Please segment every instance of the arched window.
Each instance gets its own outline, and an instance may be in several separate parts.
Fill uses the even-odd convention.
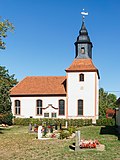
[[[42,115],[42,100],[37,100],[36,102],[37,114],[38,115]]]
[[[83,100],[79,99],[81,100],[78,100],[78,116],[82,116],[83,114]]]
[[[64,115],[65,113],[65,101],[63,100],[59,100],[59,115]]]
[[[20,111],[21,113],[20,108],[20,104],[21,106],[20,100],[15,100],[15,115],[20,115]]]
[[[84,74],[80,74],[79,77],[79,81],[84,81]]]

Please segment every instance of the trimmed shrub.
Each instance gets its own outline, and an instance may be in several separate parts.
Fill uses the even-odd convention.
[[[115,119],[105,118],[100,118],[102,119],[98,119],[96,122],[96,125],[101,126],[115,126]]]
[[[14,125],[22,125],[27,126],[31,123],[32,124],[42,125],[42,121],[40,119],[26,118],[14,118]]]
[[[14,125],[22,125],[27,126],[31,123],[32,125],[36,124],[39,125],[43,125],[45,123],[47,125],[53,125],[57,124],[58,125],[62,124],[62,127],[63,125],[64,127],[67,120],[68,124],[69,127],[73,126],[80,127],[86,125],[86,126],[91,125],[92,125],[92,120],[90,119],[60,119],[54,118],[56,119],[50,118],[14,118]]]

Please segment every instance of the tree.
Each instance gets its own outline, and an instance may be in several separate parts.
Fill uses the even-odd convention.
[[[13,31],[14,29],[14,27],[12,23],[7,20],[1,21],[1,16],[0,18],[0,49],[5,49],[6,48],[5,43],[3,40],[3,38],[6,38],[7,36],[7,32],[9,31]]]
[[[11,102],[9,94],[9,89],[7,85],[3,82],[0,84],[0,113],[5,113],[10,111],[11,109]]]
[[[110,93],[110,95],[107,91],[106,93],[103,88],[100,88],[99,91],[99,114],[100,118],[104,117],[105,119],[106,115],[106,110],[107,108],[111,108],[112,109],[116,107],[116,102],[117,98],[116,95]]]
[[[5,69],[5,67],[1,67],[0,65],[0,123],[11,124],[12,124],[12,120],[11,105],[11,101],[9,92],[11,87],[12,87],[18,82],[16,81],[18,80],[14,79],[14,75],[9,76],[8,70]],[[7,20],[1,21],[1,16],[0,19],[0,49],[4,49],[6,48],[5,43],[2,39],[7,37],[7,32],[9,31],[13,31],[14,29],[14,27],[12,23]]]
[[[7,113],[5,112],[11,111],[11,104],[10,95],[10,91],[11,87],[13,87],[16,83],[17,85],[17,81],[14,77],[14,73],[13,75],[9,75],[8,69],[7,71],[5,68],[5,67],[0,66],[0,113]]]

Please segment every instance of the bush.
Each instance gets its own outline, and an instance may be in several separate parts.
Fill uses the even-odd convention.
[[[9,113],[0,114],[0,124],[3,124],[12,125],[12,122],[13,116],[11,112],[7,112]]]
[[[58,125],[62,124],[62,126],[65,126],[67,120],[68,124],[69,127],[73,126],[80,127],[86,125],[86,126],[91,125],[92,125],[92,120],[90,119],[63,119],[55,118],[57,119],[49,118],[14,118],[14,125],[23,125],[28,126],[29,124],[30,123],[34,125],[34,124],[41,125],[44,123],[46,123],[46,125],[53,125],[57,124]]]
[[[62,130],[60,134],[60,139],[62,139],[67,138],[71,135],[69,131],[65,130]]]
[[[14,118],[14,125],[21,125],[28,126],[30,123],[33,124],[41,125],[40,120],[40,119],[26,118]]]
[[[100,118],[102,119],[98,119],[96,122],[96,125],[101,126],[115,126],[115,119],[105,118]]]
[[[78,127],[80,127],[84,126],[84,121],[86,120],[80,119],[82,120],[78,121]]]
[[[68,130],[70,133],[70,134],[75,133],[76,129],[75,127],[69,127]]]

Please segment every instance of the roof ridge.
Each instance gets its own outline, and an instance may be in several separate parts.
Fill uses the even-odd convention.
[[[40,75],[42,76],[28,76],[24,78],[33,77],[67,77],[65,76],[44,76]]]

